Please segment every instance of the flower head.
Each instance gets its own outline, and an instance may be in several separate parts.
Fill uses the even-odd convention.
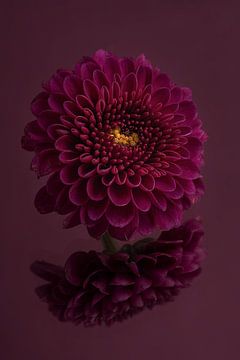
[[[150,242],[145,240],[137,242],[133,245],[126,245],[119,251],[113,254],[95,252],[95,251],[75,253],[68,258],[64,269],[60,267],[44,262],[35,262],[32,266],[32,271],[39,276],[48,281],[48,283],[37,288],[37,293],[42,300],[48,303],[50,311],[62,321],[70,321],[76,324],[82,323],[87,326],[105,323],[109,326],[116,321],[121,321],[147,308],[173,300],[181,288],[188,286],[191,282],[201,271],[200,265],[204,255],[201,243],[203,232],[200,222],[196,220],[190,220],[179,228],[162,233],[158,239]]]
[[[100,49],[91,57],[85,57],[71,70],[58,70],[43,87],[43,91],[32,101],[32,112],[36,119],[27,124],[22,142],[24,148],[35,153],[31,167],[40,177],[49,175],[46,185],[40,189],[35,200],[36,207],[42,214],[54,211],[67,216],[64,222],[65,227],[72,227],[81,223],[86,225],[91,236],[97,238],[107,231],[114,237],[121,240],[128,240],[134,233],[145,236],[157,228],[167,230],[179,224],[183,211],[191,205],[204,192],[200,172],[202,162],[203,144],[206,138],[189,89],[175,85],[168,76],[155,67],[142,55],[136,58],[120,58]]]

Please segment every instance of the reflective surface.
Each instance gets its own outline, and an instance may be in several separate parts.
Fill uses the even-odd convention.
[[[110,236],[104,235],[104,251],[98,252],[92,250],[88,252],[78,251],[70,255],[64,264],[60,266],[43,261],[35,261],[31,266],[32,272],[44,282],[36,288],[36,293],[41,301],[46,302],[49,312],[63,322],[71,322],[77,325],[82,324],[86,327],[90,326],[103,325],[111,326],[118,322],[127,321],[139,313],[174,300],[183,289],[190,286],[195,279],[201,272],[202,262],[205,258],[205,251],[203,247],[203,240],[204,232],[201,222],[196,219],[191,219],[179,227],[171,230],[162,232],[160,236],[153,239],[145,238],[131,244],[129,243],[113,250],[113,244],[109,250],[109,244],[113,241]]]
[[[152,1],[142,4],[138,1],[106,2],[60,1],[53,0],[39,3],[28,1],[3,1],[2,6],[1,35],[3,42],[1,61],[1,123],[2,165],[1,169],[2,197],[2,213],[1,290],[2,358],[7,360],[18,359],[21,354],[26,359],[85,359],[125,359],[136,357],[140,360],[156,356],[171,360],[176,358],[190,360],[238,358],[239,323],[237,317],[239,310],[239,255],[240,245],[238,233],[239,209],[238,205],[240,172],[238,163],[239,145],[239,85],[237,80],[240,58],[238,46],[239,32],[238,1]],[[62,218],[56,215],[41,216],[33,207],[33,198],[41,184],[29,170],[30,155],[20,149],[20,140],[24,125],[33,118],[28,108],[33,96],[40,88],[40,83],[49,77],[57,67],[70,67],[83,55],[91,54],[101,46],[120,55],[136,55],[143,52],[157,65],[180,84],[191,87],[209,137],[206,149],[206,164],[204,173],[207,186],[206,194],[200,203],[187,216],[200,214],[204,220],[208,253],[202,275],[172,303],[140,314],[131,320],[111,327],[84,328],[60,323],[46,311],[45,305],[39,301],[34,292],[39,281],[29,271],[30,264],[36,259],[43,259],[52,263],[62,264],[67,256],[81,247],[84,251],[90,248],[100,249],[100,244],[90,239],[83,228],[61,230]]]

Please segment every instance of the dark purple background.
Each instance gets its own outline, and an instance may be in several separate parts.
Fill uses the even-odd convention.
[[[143,4],[139,1],[100,1],[94,0],[24,1],[4,1],[1,5],[1,35],[3,42],[1,49],[1,146],[1,173],[2,207],[1,294],[2,360],[84,359],[135,359],[143,360],[152,358],[168,360],[237,359],[239,350],[239,265],[240,241],[238,234],[239,222],[239,196],[240,192],[239,147],[240,116],[238,111],[239,99],[239,43],[240,29],[238,1],[174,1],[148,0]],[[136,55],[143,52],[157,65],[172,76],[177,82],[191,87],[209,137],[206,153],[205,177],[207,186],[207,193],[200,203],[187,216],[198,213],[204,218],[208,256],[202,276],[173,303],[139,315],[129,321],[109,328],[99,327],[88,329],[60,323],[48,313],[45,304],[40,303],[32,290],[40,282],[29,271],[29,264],[36,259],[44,259],[61,264],[68,254],[80,248],[99,248],[99,244],[85,236],[85,231],[81,227],[67,231],[61,229],[62,217],[55,215],[40,216],[34,208],[33,203],[34,194],[41,184],[29,170],[29,165],[32,155],[20,150],[20,138],[25,124],[32,119],[29,109],[29,104],[33,96],[39,91],[42,80],[46,80],[58,67],[70,67],[83,55],[89,55],[101,47],[121,55]]]

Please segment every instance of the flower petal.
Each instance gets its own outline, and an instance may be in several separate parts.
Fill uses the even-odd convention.
[[[47,193],[47,188],[48,187],[44,186],[38,192],[35,198],[34,204],[38,211],[42,214],[46,214],[54,211],[55,207],[56,198],[53,196],[49,195],[48,191]]]
[[[110,224],[114,226],[122,228],[123,227],[129,224],[134,217],[135,213],[135,209],[131,201],[128,205],[124,206],[116,206],[112,204],[110,204],[106,212],[106,217]]]
[[[170,93],[168,88],[161,88],[157,90],[152,94],[152,101],[151,99],[152,106],[154,106],[160,103],[166,105],[170,97]]]
[[[96,104],[99,98],[99,91],[97,87],[94,82],[88,79],[86,79],[85,81],[84,79],[83,85],[84,91],[87,97],[90,98],[93,104]]]
[[[181,167],[182,171],[181,177],[185,179],[191,180],[195,179],[199,177],[199,171],[198,167],[191,161],[189,160],[182,160],[178,162],[179,166]]]
[[[80,205],[84,205],[86,203],[88,199],[88,195],[86,189],[86,180],[84,180],[80,179],[72,185],[69,191],[69,195],[70,201],[74,204],[78,206]]]
[[[104,199],[100,201],[88,201],[87,206],[87,212],[90,219],[94,221],[98,221],[105,213],[107,209],[109,202],[107,198]]]
[[[137,86],[137,79],[135,74],[134,73],[130,73],[123,79],[122,84],[122,91],[125,92],[131,93],[136,90]]]
[[[72,75],[68,76],[64,79],[63,86],[65,92],[70,99],[75,100],[76,96],[82,94],[83,92],[83,87],[81,79],[77,76],[75,75]]]
[[[149,195],[144,191],[138,188],[133,188],[132,191],[132,199],[135,206],[141,211],[146,212],[150,209],[151,205],[151,201]]]
[[[107,193],[106,188],[103,184],[100,176],[94,176],[96,177],[91,177],[88,179],[87,186],[87,193],[90,199],[93,200],[98,201],[104,199]]]
[[[159,178],[155,179],[156,188],[163,191],[163,192],[168,191],[174,191],[176,187],[176,185],[175,181],[173,177],[169,175],[165,175],[167,176],[162,176]]]
[[[116,183],[112,183],[108,188],[108,195],[111,201],[114,205],[121,206],[127,205],[130,202],[131,198],[131,193],[129,189],[126,185],[117,185]]]

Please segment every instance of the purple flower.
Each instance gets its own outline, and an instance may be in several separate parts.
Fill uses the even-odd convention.
[[[188,286],[191,282],[201,271],[200,264],[204,256],[204,251],[201,245],[203,234],[202,226],[197,219],[186,222],[181,227],[162,233],[158,239],[153,241],[145,240],[123,246],[121,250],[112,254],[104,252],[100,253],[95,251],[75,253],[68,258],[64,269],[60,267],[44,262],[35,262],[32,266],[32,272],[49,282],[37,288],[37,294],[43,301],[47,302],[50,310],[60,321],[70,321],[76,324],[82,323],[87,326],[104,323],[110,325],[116,321],[121,321],[147,308],[151,308],[157,304],[162,304],[173,299],[178,294],[180,289]]]
[[[67,216],[64,222],[66,228],[72,227],[81,223],[86,225],[91,236],[98,238],[107,231],[112,236],[121,240],[129,240],[133,234],[147,235],[155,229],[167,230],[180,224],[183,211],[191,206],[204,191],[200,171],[203,153],[203,144],[207,136],[201,128],[202,124],[193,102],[190,89],[176,86],[168,76],[155,67],[142,55],[136,58],[119,58],[110,53],[100,50],[91,57],[85,57],[75,66],[74,70],[58,70],[47,83],[43,85],[43,91],[32,101],[32,112],[36,119],[27,124],[22,142],[24,148],[35,153],[31,166],[39,177],[48,176],[46,185],[41,188],[36,197],[35,204],[40,213],[56,212]]]

